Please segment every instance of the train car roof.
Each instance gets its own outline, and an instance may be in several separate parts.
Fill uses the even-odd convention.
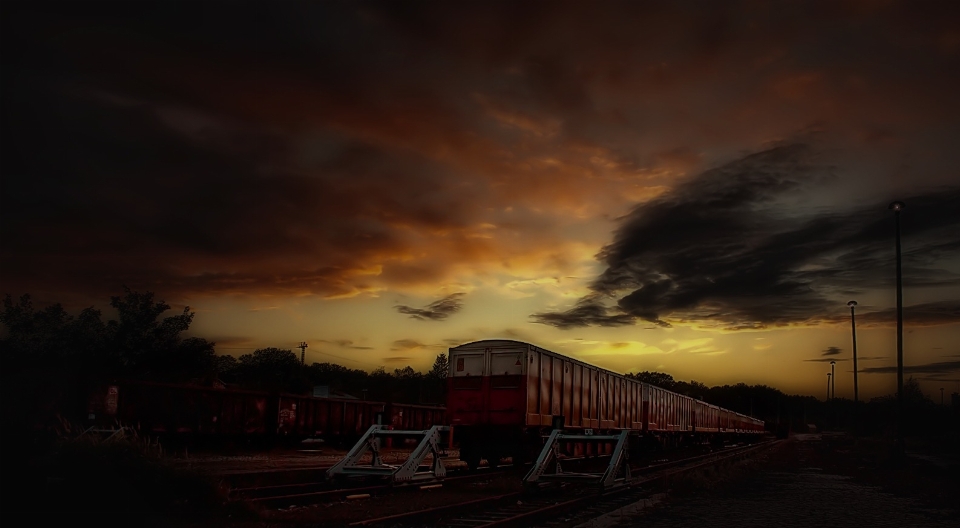
[[[563,354],[526,342],[516,340],[504,339],[489,339],[485,340],[480,340],[456,346],[450,348],[451,351],[457,349],[464,348],[476,345],[487,346],[491,346],[496,343],[505,344],[511,344],[529,347],[555,355],[560,356],[575,363],[590,367],[625,379],[629,379],[623,374],[591,364],[581,360],[567,356]],[[652,384],[647,384],[653,386]]]

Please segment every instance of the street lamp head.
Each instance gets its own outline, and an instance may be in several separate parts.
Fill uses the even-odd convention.
[[[836,361],[830,361],[831,366],[832,365],[835,365],[836,363]]]
[[[893,201],[889,206],[890,209],[898,213],[903,209],[905,208],[905,204],[903,202],[899,201]]]
[[[847,305],[852,308],[858,304],[856,301],[852,300],[848,302]]]

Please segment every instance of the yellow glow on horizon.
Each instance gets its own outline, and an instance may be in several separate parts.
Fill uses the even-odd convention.
[[[659,347],[636,341],[618,341],[614,342],[598,341],[573,341],[569,343],[590,348],[580,351],[578,355],[583,356],[631,356],[661,354],[669,354],[669,351],[665,351]]]

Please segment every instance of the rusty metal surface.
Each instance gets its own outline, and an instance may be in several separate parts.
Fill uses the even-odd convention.
[[[621,375],[522,342],[492,340],[473,343],[449,350],[453,367],[448,383],[448,414],[453,425],[518,425],[535,428],[552,427],[557,416],[563,418],[563,426],[600,429],[632,429],[659,432],[763,431],[763,422],[694,399],[665,389],[626,378]],[[498,385],[499,368],[492,372],[494,362],[490,358],[508,349],[522,355],[525,381],[508,387]]]
[[[398,425],[420,428],[446,424],[445,407],[398,404],[390,405],[380,402],[271,393],[255,391],[133,381],[123,381],[95,390],[89,397],[88,418],[97,423],[119,423],[134,427],[142,433],[147,434],[203,438],[226,436],[275,435],[294,438],[324,437],[349,439],[357,437],[379,418],[389,423],[395,419]]]
[[[122,423],[134,425],[142,432],[152,434],[261,434],[268,432],[265,416],[269,411],[267,394],[245,391],[226,391],[211,388],[136,382],[118,384],[116,419]]]

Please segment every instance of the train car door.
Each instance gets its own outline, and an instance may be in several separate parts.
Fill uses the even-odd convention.
[[[483,349],[477,349],[459,350],[451,349],[450,366],[450,382],[448,398],[448,412],[453,424],[474,424],[486,419],[483,413],[486,397],[483,385],[483,378],[485,367],[485,357]]]
[[[490,424],[514,424],[523,422],[526,408],[525,397],[525,388],[523,374],[525,362],[525,350],[518,348],[503,349],[497,348],[488,348],[489,360],[489,373],[490,387],[484,407],[488,410]]]

